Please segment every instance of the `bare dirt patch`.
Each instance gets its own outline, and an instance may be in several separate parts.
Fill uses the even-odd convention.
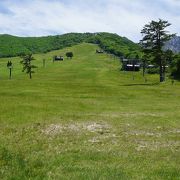
[[[83,130],[84,129],[91,132],[93,132],[106,133],[110,132],[110,128],[111,128],[108,124],[100,123],[102,124],[98,123],[95,122],[95,123],[84,124],[83,126]]]
[[[46,126],[41,132],[47,135],[56,135],[65,132],[75,132],[79,133],[88,132],[104,134],[105,133],[109,133],[110,131],[111,126],[105,123],[88,122],[88,123],[76,123],[68,124],[51,124]]]
[[[42,134],[43,133],[47,135],[54,135],[58,134],[62,132],[64,128],[62,125],[58,124],[52,124],[48,125],[45,129],[42,130]]]
[[[113,134],[109,133],[107,134],[99,135],[92,138],[88,140],[88,142],[93,143],[105,143],[112,142],[110,143],[116,144],[117,142],[115,140],[116,136],[117,138],[116,134]]]
[[[157,137],[161,137],[162,135],[162,133],[158,132],[147,131],[139,130],[133,130],[125,133],[126,135],[137,136],[145,136],[154,137],[152,136]]]

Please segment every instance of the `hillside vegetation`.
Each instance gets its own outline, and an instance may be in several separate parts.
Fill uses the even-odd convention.
[[[0,59],[0,167],[0,180],[13,179],[33,180],[38,179],[111,179],[115,180],[123,179],[142,180],[146,179],[155,180],[164,180],[168,179],[176,180],[180,180],[180,125],[179,121],[180,117],[180,83],[175,81],[174,86],[169,79],[165,83],[159,84],[159,77],[156,75],[146,75],[147,80],[146,84],[142,76],[142,72],[121,72],[119,60],[114,57],[107,54],[99,54],[95,53],[98,46],[93,44],[82,43],[71,47],[46,53],[32,55],[37,59],[33,62],[38,68],[30,81],[28,74],[23,73],[19,57]],[[74,56],[72,60],[66,59],[61,62],[52,62],[53,55],[65,55],[68,51],[73,52]],[[13,62],[12,79],[8,79],[9,72],[5,64],[10,60]],[[43,66],[43,59],[47,60],[44,68]]]
[[[135,55],[139,53],[139,46],[126,38],[120,36],[116,34],[106,33],[71,33],[67,34],[54,36],[40,37],[19,37],[8,35],[0,35],[0,57],[7,57],[18,56],[23,54],[32,53],[45,53],[50,51],[72,46],[83,42],[89,42],[97,44],[99,44],[101,48],[102,48],[108,52],[120,56],[124,55],[125,56],[137,56]]]

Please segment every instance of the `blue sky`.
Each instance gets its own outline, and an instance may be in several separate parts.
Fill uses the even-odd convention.
[[[180,0],[110,0],[0,0],[0,34],[9,34],[21,36],[39,36],[61,34],[71,32],[109,32],[116,33],[122,36],[125,36],[137,43],[141,38],[140,32],[144,25],[152,20],[156,20],[160,18],[167,20],[172,24],[169,30],[173,33],[180,35]]]

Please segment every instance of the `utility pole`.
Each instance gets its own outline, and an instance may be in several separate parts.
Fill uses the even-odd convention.
[[[45,61],[47,60],[43,59],[43,66],[45,69]]]

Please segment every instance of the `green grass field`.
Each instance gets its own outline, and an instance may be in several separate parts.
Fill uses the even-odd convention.
[[[12,73],[13,76],[11,80],[8,79],[8,71],[6,64],[9,59],[0,59],[0,179],[99,179],[131,179],[135,180],[148,179],[154,180],[159,179],[165,179],[176,180],[180,179],[180,82],[176,82],[172,86],[170,79],[160,85],[158,75],[147,75],[147,82],[145,83],[140,72],[134,73],[120,71],[120,64],[118,59],[115,59],[105,54],[96,54],[95,51],[98,48],[94,45],[84,43],[73,47],[44,54],[38,54],[33,56],[37,59],[33,62],[38,66],[32,80],[29,79],[27,74],[23,73],[19,58],[11,58],[14,66]],[[52,55],[63,55],[68,51],[72,51],[75,57],[71,60],[66,59],[62,62],[52,62]],[[46,68],[43,67],[42,59],[46,59]]]

